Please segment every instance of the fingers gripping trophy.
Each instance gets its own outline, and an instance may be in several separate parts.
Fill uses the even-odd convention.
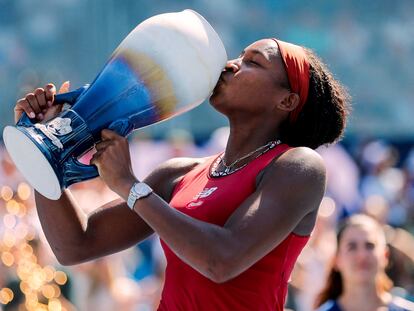
[[[178,115],[202,103],[211,93],[227,60],[226,51],[217,33],[201,15],[191,10],[185,10],[177,13],[168,13],[154,16],[139,24],[121,43],[92,83],[74,91],[55,95],[54,85],[49,85],[20,101],[16,107],[16,113],[24,111],[15,126],[5,126],[3,137],[6,148],[17,167],[34,189],[47,198],[56,200],[60,198],[63,189],[74,183],[90,179],[99,176],[96,166],[83,164],[77,159],[101,140],[101,130],[108,128],[125,137],[132,131]],[[57,112],[62,103],[72,105],[49,120],[50,115]],[[67,91],[68,85],[64,84],[61,89]]]

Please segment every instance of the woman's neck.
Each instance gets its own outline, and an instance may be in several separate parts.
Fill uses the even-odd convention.
[[[375,283],[371,284],[353,284],[345,283],[345,287],[343,292],[339,299],[339,303],[344,310],[345,311],[368,311],[375,310],[380,307],[386,305],[389,300],[389,294],[383,294],[378,291],[376,287]]]
[[[277,140],[279,138],[279,134],[276,127],[274,126],[271,128],[266,129],[262,123],[262,126],[250,123],[250,127],[248,124],[244,124],[241,126],[230,126],[230,133],[225,152],[225,159],[227,163],[231,163],[249,153],[260,147],[265,145],[271,141]]]

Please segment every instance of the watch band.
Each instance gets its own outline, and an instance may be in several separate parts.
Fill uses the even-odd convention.
[[[130,209],[133,209],[134,206],[136,201],[142,198],[144,198],[150,195],[153,191],[151,187],[144,183],[140,182],[135,182],[137,183],[134,183],[130,190],[129,195],[127,200],[127,204]]]

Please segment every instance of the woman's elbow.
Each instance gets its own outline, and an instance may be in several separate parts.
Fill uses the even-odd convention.
[[[229,258],[227,259],[223,259],[218,261],[216,260],[212,261],[208,266],[207,273],[207,277],[212,281],[218,284],[224,283],[238,276],[241,272],[238,267],[236,260]]]
[[[60,265],[65,266],[72,266],[78,264],[78,262],[76,261],[61,257],[56,257],[57,260]]]
[[[86,253],[85,250],[79,247],[77,248],[73,248],[61,249],[56,247],[52,247],[52,250],[59,264],[63,266],[71,266],[79,264],[88,261],[92,259],[90,255],[91,254]]]
[[[84,261],[80,256],[74,256],[74,254],[69,255],[69,254],[53,250],[54,256],[55,254],[56,259],[60,265],[65,266],[72,266],[80,263]]]
[[[72,266],[84,263],[90,261],[91,261],[97,258],[95,258],[84,256],[56,256],[56,258],[59,264],[63,266]]]

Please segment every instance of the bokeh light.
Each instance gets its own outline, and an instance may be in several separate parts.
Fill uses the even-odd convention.
[[[336,207],[335,201],[332,198],[325,196],[322,201],[319,210],[318,215],[322,217],[329,217],[333,215],[335,211]]]
[[[37,229],[27,221],[28,204],[32,204],[30,200],[32,194],[31,189],[25,182],[19,184],[16,193],[9,187],[4,185],[1,189],[0,207],[6,212],[2,217],[2,221],[4,225],[4,230],[0,231],[0,254],[1,264],[10,269],[15,269],[14,272],[19,279],[19,287],[25,298],[23,303],[18,307],[18,311],[63,310],[62,306],[59,300],[61,295],[61,291],[57,282],[61,284],[65,284],[67,280],[66,274],[60,271],[56,272],[55,267],[48,265],[42,266],[38,261],[37,255],[30,241],[36,239]],[[7,304],[14,299],[14,293],[8,288],[4,288],[0,290],[0,303]],[[44,300],[39,301],[40,297]]]
[[[0,303],[5,305],[12,301],[14,297],[14,294],[12,290],[8,288],[2,288],[0,291]]]
[[[1,196],[3,200],[7,202],[7,201],[11,200],[11,199],[13,196],[13,189],[12,191],[11,187],[7,186],[3,186],[1,189]]]
[[[18,187],[17,192],[20,199],[24,201],[28,200],[30,198],[31,194],[32,191],[30,187],[27,183],[23,182],[18,185]]]
[[[12,199],[7,202],[6,207],[8,212],[13,215],[17,215],[19,212],[20,208],[20,204],[16,201],[13,199]]]
[[[41,291],[44,297],[48,299],[50,299],[54,297],[55,295],[55,291],[53,286],[48,284],[47,284],[43,286],[42,285]]]
[[[8,267],[11,267],[14,263],[15,262],[14,257],[12,253],[6,251],[1,254],[1,260],[4,265]]]
[[[60,285],[64,285],[67,281],[67,277],[65,273],[61,271],[56,271],[54,279],[56,283]]]

